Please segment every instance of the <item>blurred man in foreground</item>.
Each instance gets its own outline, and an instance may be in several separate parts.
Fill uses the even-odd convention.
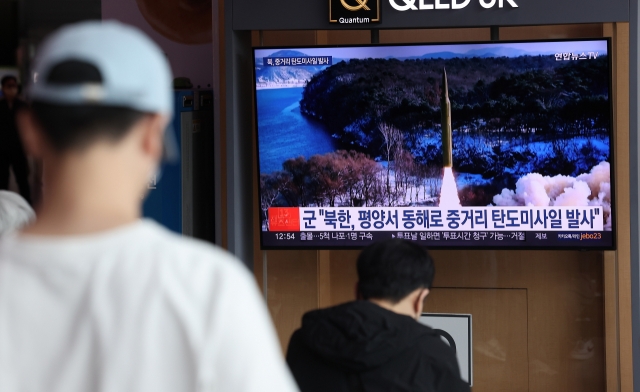
[[[25,102],[18,98],[18,84],[17,79],[13,76],[5,76],[0,80],[0,84],[3,98],[0,101],[0,190],[9,190],[10,169],[12,169],[20,192],[24,199],[31,203],[31,192],[28,179],[29,173],[29,168],[27,158],[23,147],[19,137],[16,125],[16,114],[26,106]]]
[[[0,240],[0,391],[49,391],[53,392],[122,391],[257,391],[292,392],[296,389],[280,351],[269,316],[252,277],[240,262],[219,248],[177,236],[150,221],[140,220],[141,203],[149,178],[155,173],[163,150],[163,135],[173,111],[171,75],[168,64],[159,48],[138,30],[113,22],[86,22],[61,29],[44,43],[35,61],[36,82],[29,89],[31,108],[18,119],[27,150],[44,162],[44,196],[37,221],[23,231]]]
[[[394,391],[450,392],[469,391],[469,386],[460,377],[455,353],[432,329],[417,322],[422,312],[424,301],[429,292],[434,276],[433,262],[425,249],[408,241],[396,239],[376,243],[364,249],[357,261],[358,278],[357,295],[359,300],[330,308],[310,312],[304,315],[301,328],[292,335],[287,355],[287,361],[302,392],[317,392],[326,391],[339,392]]]

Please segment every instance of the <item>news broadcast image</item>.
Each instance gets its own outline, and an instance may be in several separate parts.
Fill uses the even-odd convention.
[[[254,48],[262,248],[359,248],[382,238],[405,238],[432,248],[470,248],[611,249],[614,245],[612,202],[610,64],[607,39],[589,40],[386,46],[287,48]]]

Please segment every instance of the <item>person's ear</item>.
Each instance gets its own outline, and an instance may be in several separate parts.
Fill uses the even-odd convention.
[[[143,123],[142,148],[144,153],[155,161],[159,161],[162,155],[163,147],[164,134],[168,121],[167,116],[160,114],[154,114],[148,116],[143,119]]]
[[[425,300],[430,291],[429,289],[425,288],[420,290],[418,294],[414,303],[414,311],[416,314],[416,319],[418,319],[422,313]]]
[[[46,145],[46,137],[36,119],[30,110],[21,110],[16,115],[16,121],[25,151],[32,156],[39,159],[43,158],[45,145]]]

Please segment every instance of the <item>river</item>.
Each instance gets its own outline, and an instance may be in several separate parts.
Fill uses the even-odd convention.
[[[263,89],[257,91],[259,155],[260,173],[267,173],[282,170],[282,164],[288,159],[303,156],[307,158],[317,154],[323,154],[335,151],[336,144],[327,131],[317,122],[306,118],[300,113],[299,102],[302,96],[303,88],[284,88],[280,89]]]

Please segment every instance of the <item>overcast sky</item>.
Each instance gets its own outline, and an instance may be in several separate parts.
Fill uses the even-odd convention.
[[[373,46],[330,48],[286,48],[292,50],[298,50],[310,56],[332,56],[338,58],[376,58],[421,56],[425,54],[441,52],[450,52],[463,54],[473,50],[499,47],[517,49],[526,51],[529,55],[550,54],[562,52],[582,53],[592,51],[603,55],[607,53],[607,43],[605,39],[595,41],[580,41],[546,42],[508,43],[459,44],[395,46]],[[256,48],[256,57],[259,58],[268,56],[282,49],[262,49]]]

